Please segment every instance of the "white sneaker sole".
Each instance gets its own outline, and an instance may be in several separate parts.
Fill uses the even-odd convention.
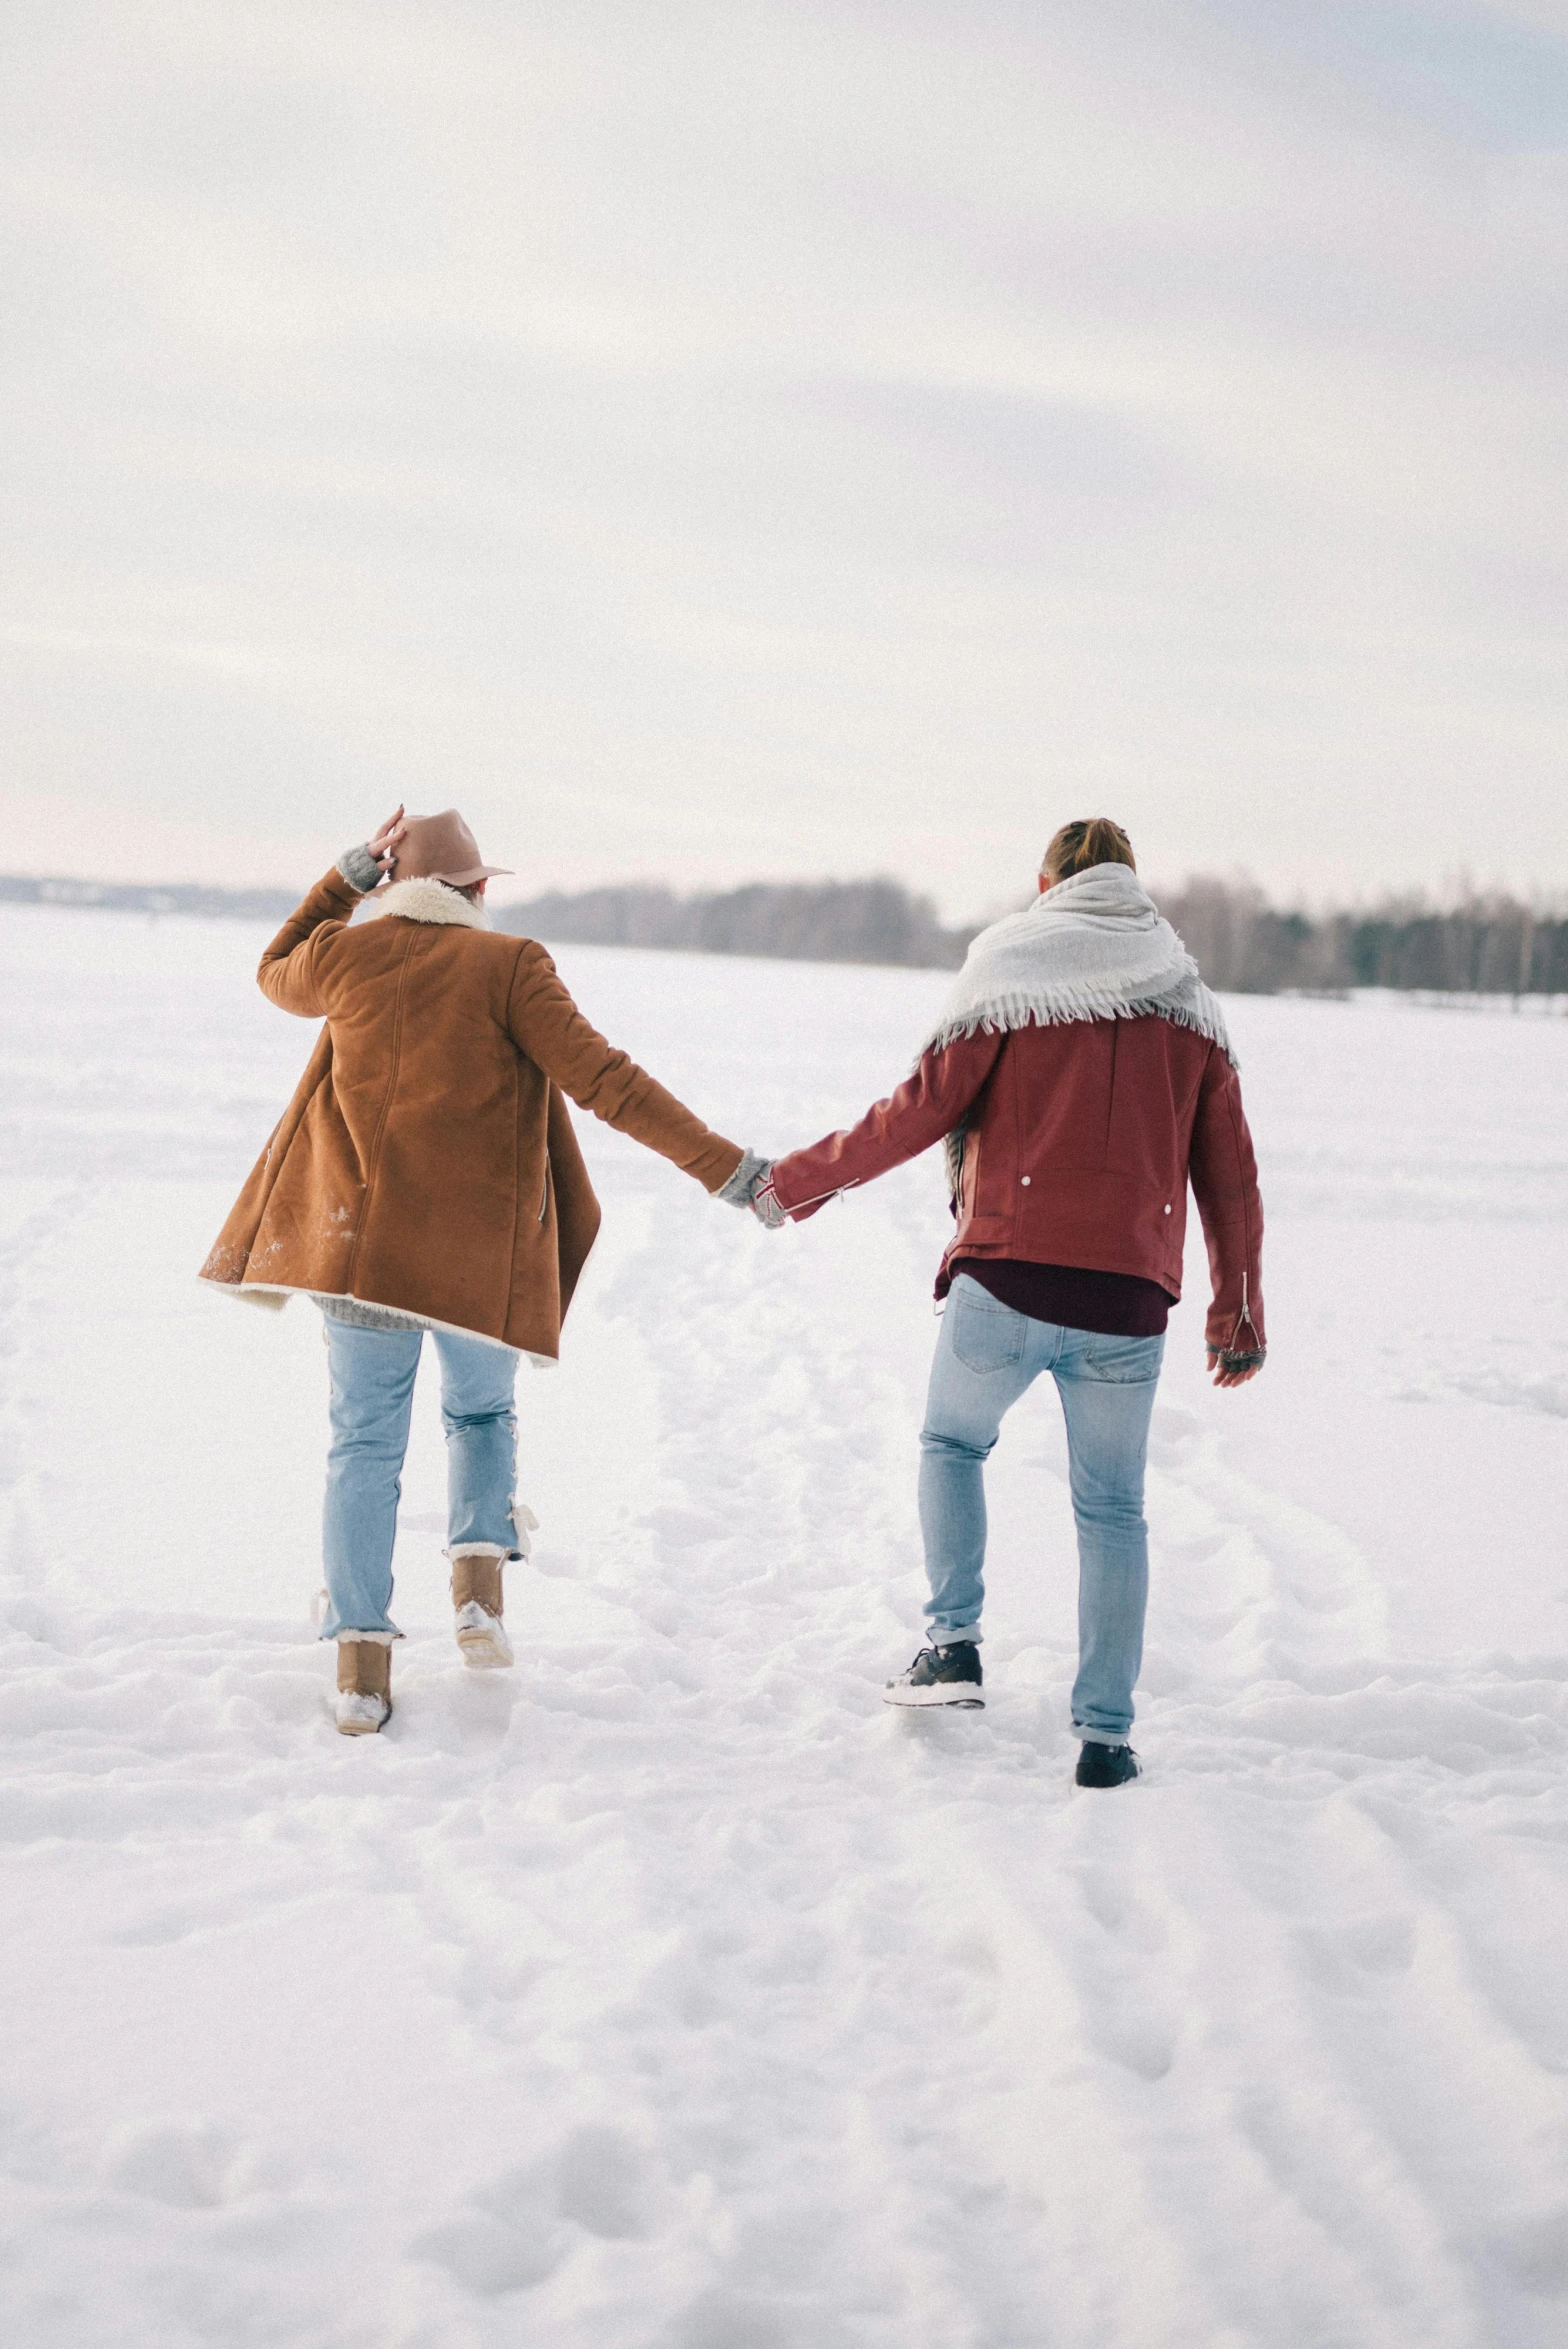
[[[391,1715],[391,1703],[369,1697],[350,1696],[339,1700],[336,1715],[336,1725],[340,1735],[355,1736],[379,1733]]]
[[[502,1624],[476,1607],[474,1612],[483,1618],[478,1622],[459,1622],[455,1635],[466,1665],[474,1670],[492,1670],[510,1668],[516,1663],[513,1651]]]
[[[974,1684],[958,1684],[948,1683],[919,1688],[890,1685],[883,1690],[883,1701],[889,1705],[911,1708],[984,1709],[985,1699]]]

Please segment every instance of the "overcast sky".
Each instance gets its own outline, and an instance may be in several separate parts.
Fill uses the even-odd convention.
[[[646,0],[107,0],[8,0],[1,43],[3,870],[303,882],[392,805],[461,806],[518,887],[896,872],[962,916],[1014,895],[1059,820],[1103,811],[1124,821],[1153,877],[1247,866],[1277,893],[1320,899],[1459,876],[1568,887],[1568,331],[1568,0]]]

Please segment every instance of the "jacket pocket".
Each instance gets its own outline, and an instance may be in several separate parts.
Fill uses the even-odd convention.
[[[951,1293],[946,1311],[952,1320],[952,1345],[955,1355],[967,1368],[982,1374],[1003,1370],[1017,1364],[1022,1354],[1027,1318],[992,1298],[982,1289],[961,1276]]]

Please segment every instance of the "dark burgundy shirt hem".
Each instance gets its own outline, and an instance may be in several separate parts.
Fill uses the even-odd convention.
[[[1144,1338],[1165,1333],[1172,1299],[1157,1282],[1135,1275],[1006,1259],[959,1257],[948,1266],[949,1278],[964,1272],[1009,1308],[1041,1321],[1102,1334]]]

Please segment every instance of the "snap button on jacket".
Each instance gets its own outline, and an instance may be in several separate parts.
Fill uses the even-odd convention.
[[[326,1022],[301,1081],[202,1269],[204,1280],[282,1302],[295,1290],[384,1305],[549,1358],[601,1218],[563,1095],[679,1166],[713,1192],[723,1187],[743,1155],[598,1033],[580,1013],[540,943],[489,931],[466,900],[436,881],[409,880],[384,893],[374,918],[349,926],[359,895],[333,869],[318,883],[268,948],[257,975],[264,992],[283,1009]]]

